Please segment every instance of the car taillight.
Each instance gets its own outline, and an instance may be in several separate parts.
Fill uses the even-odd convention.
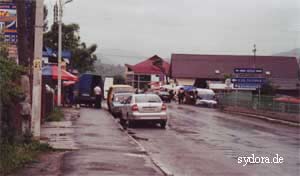
[[[165,111],[166,109],[167,111],[167,106],[164,104],[162,104],[162,106],[161,110]]]
[[[137,104],[134,104],[132,107],[132,111],[138,111],[138,107]]]

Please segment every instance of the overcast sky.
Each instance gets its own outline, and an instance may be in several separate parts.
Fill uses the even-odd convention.
[[[89,44],[94,43],[99,45],[98,51],[105,56],[122,56],[126,57],[131,56],[137,58],[149,57],[156,54],[164,58],[170,58],[172,53],[215,54],[250,54],[254,43],[257,45],[257,55],[268,55],[297,48],[300,48],[300,0],[73,0],[73,2],[66,5],[64,15],[64,22],[69,23],[79,23],[81,28],[80,33],[82,40]],[[56,0],[45,0],[50,12]],[[52,13],[48,15],[50,22],[53,18]]]

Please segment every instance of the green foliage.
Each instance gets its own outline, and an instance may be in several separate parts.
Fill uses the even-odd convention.
[[[52,150],[50,146],[47,144],[43,144],[37,141],[33,141],[27,144],[7,144],[5,143],[0,145],[0,154],[1,152],[0,159],[0,173],[2,173],[5,175],[14,171],[18,168],[22,167],[27,163],[35,161],[37,157],[41,152],[45,152],[50,151]]]
[[[46,120],[51,122],[54,121],[62,121],[64,118],[64,114],[60,108],[54,108],[54,110],[47,116]]]
[[[97,59],[97,56],[94,54],[98,46],[94,44],[88,47],[87,47],[85,43],[80,41],[79,30],[80,28],[78,24],[63,24],[62,27],[62,48],[65,50],[70,50],[72,53],[71,65],[80,72],[82,73],[88,71],[94,71],[94,63]],[[58,24],[54,23],[51,28],[48,32],[44,34],[44,46],[50,47],[51,48],[55,50],[58,46]]]
[[[22,95],[22,91],[18,83],[19,78],[20,80],[20,75],[24,74],[26,72],[26,68],[16,64],[15,62],[0,55],[0,95],[2,103],[8,105],[17,101]]]
[[[224,79],[227,80],[225,79],[229,79],[233,78],[233,75],[231,74],[224,74]]]
[[[276,89],[272,84],[270,81],[265,82],[262,86],[261,89],[261,91],[260,89],[262,95],[275,95],[276,93]]]
[[[82,73],[88,71],[94,71],[94,63],[97,59],[97,55],[93,54],[96,50],[97,49],[97,45],[91,45],[90,47],[86,47],[85,43],[82,43],[75,51],[74,49],[72,60],[72,66],[77,69],[78,69],[78,71]]]
[[[62,24],[62,48],[66,50],[70,50],[72,51],[77,48],[79,47],[80,43],[79,29],[80,29],[78,24],[67,24],[69,25]],[[44,34],[44,45],[53,49],[57,49],[58,47],[58,25],[59,24],[55,23],[51,26],[51,30]]]

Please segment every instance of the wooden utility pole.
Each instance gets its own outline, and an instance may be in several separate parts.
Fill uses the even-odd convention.
[[[33,74],[33,90],[31,90],[35,93],[32,95],[32,111],[31,130],[35,138],[39,138],[40,136],[41,111],[42,89],[42,73],[41,69],[42,65],[42,58],[43,36],[43,30],[44,26],[43,19],[43,11],[44,13],[43,6],[43,0],[39,0],[35,2],[36,4],[35,22],[34,49],[34,53]]]

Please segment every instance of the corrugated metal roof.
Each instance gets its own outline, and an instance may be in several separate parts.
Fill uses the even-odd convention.
[[[165,73],[169,73],[170,64],[158,56],[156,55],[154,55],[146,60],[139,63],[135,65],[130,65],[126,64],[126,66],[130,68],[134,73],[143,74],[162,74],[162,72],[158,67],[153,64],[153,61],[156,59],[161,59],[163,63],[163,66]]]
[[[174,78],[208,78],[206,79],[218,78],[223,79],[225,74],[234,74],[234,68],[254,68],[254,56],[246,55],[204,55],[182,54],[172,54],[171,61],[170,75]],[[289,89],[295,89],[298,81],[299,72],[299,68],[295,57],[269,56],[255,56],[255,67],[263,69],[264,73],[267,71],[271,73],[269,77],[274,84],[278,86],[282,89],[288,88]]]

